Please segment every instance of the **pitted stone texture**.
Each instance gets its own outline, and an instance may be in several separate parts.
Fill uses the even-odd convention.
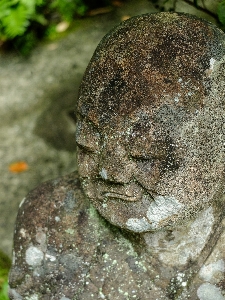
[[[158,13],[134,17],[118,26],[107,35],[98,46],[87,69],[81,84],[78,106],[79,120],[77,128],[78,156],[79,171],[83,184],[85,193],[101,214],[114,225],[136,232],[143,232],[175,227],[193,217],[201,210],[222,197],[224,182],[224,148],[225,132],[224,128],[225,72],[224,62],[225,48],[225,34],[215,26],[208,22],[186,14],[170,13]]]

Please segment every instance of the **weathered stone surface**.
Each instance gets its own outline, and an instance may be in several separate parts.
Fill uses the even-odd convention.
[[[89,299],[127,299],[129,295],[143,300],[153,287],[153,279],[156,275],[147,256],[137,255],[140,250],[139,237],[135,235],[134,240],[138,242],[136,251],[131,242],[123,235],[119,229],[112,227],[97,214],[93,207],[89,206],[82,194],[76,172],[64,178],[43,184],[38,188],[29,194],[22,204],[18,214],[17,225],[15,236],[15,259],[10,277],[10,299],[49,299]],[[152,292],[154,299],[160,296],[160,289],[155,288]]]
[[[61,300],[105,299],[112,300],[135,299],[220,300],[225,299],[225,272],[224,167],[224,149],[225,131],[224,127],[225,77],[225,35],[213,25],[192,16],[172,13],[138,16],[123,23],[108,34],[99,45],[88,67],[81,85],[78,108],[79,120],[77,133],[79,173],[83,188],[76,173],[42,185],[28,195],[21,205],[18,215],[14,241],[14,261],[10,276],[10,299],[46,299]],[[97,209],[104,218],[99,215]]]
[[[77,141],[79,146],[78,159],[79,171],[84,184],[84,190],[94,205],[105,218],[115,225],[136,232],[142,232],[171,227],[191,217],[215,199],[220,199],[224,181],[224,133],[221,129],[224,125],[224,112],[222,108],[224,101],[224,92],[221,87],[224,83],[224,67],[220,61],[225,53],[225,36],[223,32],[210,23],[189,15],[173,13],[160,13],[135,17],[122,24],[108,34],[99,45],[87,69],[81,85],[78,106],[80,117],[77,133]],[[217,64],[221,66],[220,76]],[[220,85],[215,86],[219,79]]]

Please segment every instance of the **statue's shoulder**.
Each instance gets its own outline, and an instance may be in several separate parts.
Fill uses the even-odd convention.
[[[36,295],[45,294],[50,287],[55,287],[57,291],[52,291],[52,295],[61,293],[66,294],[74,294],[79,288],[79,284],[83,285],[80,279],[83,273],[85,274],[88,266],[86,265],[96,251],[99,227],[104,228],[99,216],[86,199],[83,193],[78,175],[76,172],[63,177],[43,183],[29,193],[25,199],[21,202],[17,218],[14,236],[14,249],[13,253],[14,257],[10,275],[10,299],[22,299],[27,295]],[[67,292],[63,292],[63,289],[72,282],[77,284]],[[46,296],[40,299],[51,299]],[[41,286],[44,291],[40,290]]]
[[[83,193],[77,172],[75,172],[70,174],[41,184],[28,194],[22,201],[19,208],[17,217],[14,241],[16,247],[17,238],[24,244],[20,239],[30,239],[30,243],[37,243],[41,232],[49,235],[49,230],[60,231],[63,227],[66,231],[65,222],[67,222],[69,232],[69,226],[75,227],[76,220],[80,222],[81,215],[88,209],[89,205]]]

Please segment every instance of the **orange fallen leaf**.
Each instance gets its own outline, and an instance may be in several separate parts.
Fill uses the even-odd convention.
[[[13,173],[18,173],[23,172],[27,170],[28,170],[28,164],[26,162],[22,161],[18,161],[18,162],[13,163],[9,165],[9,171]]]

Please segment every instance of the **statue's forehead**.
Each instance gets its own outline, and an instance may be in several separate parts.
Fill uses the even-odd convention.
[[[163,104],[162,105],[151,107],[146,106],[138,108],[134,111],[125,115],[115,115],[114,118],[112,116],[109,123],[105,123],[98,119],[98,115],[95,115],[92,111],[85,115],[80,112],[81,120],[84,123],[89,123],[91,127],[95,127],[98,132],[113,133],[114,136],[116,132],[120,135],[132,133],[136,134],[139,133],[143,135],[146,133],[154,132],[158,132],[159,135],[163,133],[168,133],[170,132],[175,133],[174,131],[178,128],[182,127],[184,122],[190,122],[193,118],[194,114],[188,112],[182,107],[176,107]]]
[[[201,109],[203,106],[204,98],[207,92],[203,82],[195,82],[179,77],[173,82],[164,78],[162,74],[154,75],[151,69],[147,71],[153,78],[146,79],[145,75],[138,73],[138,80],[135,74],[125,77],[124,70],[120,70],[116,75],[113,70],[109,77],[104,79],[104,83],[90,85],[85,87],[87,94],[84,91],[79,98],[78,109],[81,114],[86,116],[96,124],[109,124],[117,123],[119,118],[134,120],[139,116],[146,115],[153,118],[160,112],[166,114],[169,110],[175,112],[181,111],[189,114]],[[168,107],[171,109],[164,109]]]
[[[193,113],[204,106],[204,100],[210,91],[210,75],[211,62],[219,59],[225,54],[224,39],[224,34],[212,24],[194,17],[181,14],[163,13],[136,17],[122,24],[108,34],[101,42],[96,50],[83,78],[80,89],[78,107],[79,111],[90,118],[96,125],[111,126],[117,123],[119,118],[124,118],[128,115],[130,116],[138,109],[145,107],[154,114],[164,105],[175,110],[184,110],[188,113]]]

